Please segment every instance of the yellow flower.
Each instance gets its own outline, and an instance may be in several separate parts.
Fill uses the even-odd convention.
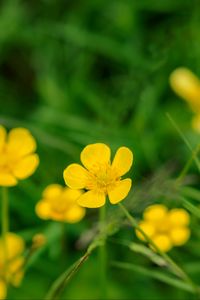
[[[87,191],[78,198],[78,204],[84,207],[95,208],[103,206],[106,200],[106,196],[108,195],[109,199],[112,204],[116,204],[125,198],[130,191],[132,182],[130,178],[121,180],[121,176],[128,172],[131,167],[133,160],[133,154],[127,147],[120,147],[117,151],[112,164],[110,161],[111,152],[109,147],[102,143],[97,143],[95,144],[91,144],[85,147],[81,153],[80,159],[84,167],[78,164],[70,164],[64,171],[64,180],[69,187],[75,189],[84,189]]]
[[[17,286],[20,284],[24,274],[23,269],[24,262],[24,258],[22,255],[25,249],[25,247],[24,240],[19,236],[13,233],[9,232],[6,236],[6,246],[7,250],[6,254],[6,258],[5,259],[4,247],[3,242],[1,237],[0,242],[0,299],[4,299],[6,297],[7,289],[6,282],[10,283],[15,286]]]
[[[193,118],[192,122],[192,126],[196,131],[200,132],[200,79],[188,69],[183,67],[175,70],[174,70],[170,76],[170,84],[172,88],[180,97],[186,101],[195,115]]]
[[[6,298],[7,292],[7,288],[5,282],[6,281],[0,280],[0,299],[2,300]]]
[[[36,206],[36,212],[39,217],[46,220],[51,219],[56,221],[60,221],[64,222],[73,223],[80,221],[84,217],[85,213],[85,209],[77,204],[77,198],[79,198],[82,193],[80,190],[75,190],[65,187],[63,187],[57,184],[50,184],[44,191],[42,196],[42,200],[39,201]]]
[[[35,171],[39,163],[39,159],[38,155],[34,153],[36,149],[36,144],[35,140],[28,130],[23,128],[16,128],[11,130],[8,134],[3,126],[0,126],[0,186],[15,186],[18,182],[18,180],[24,179],[32,175]]]
[[[173,246],[180,246],[186,243],[190,236],[190,230],[188,227],[190,221],[190,217],[188,213],[183,209],[178,208],[169,210],[166,206],[159,204],[150,206],[144,211],[143,216],[143,220],[139,224],[140,227],[159,249],[165,252],[169,251]],[[136,230],[136,233],[139,239],[145,241],[144,236],[140,232]]]

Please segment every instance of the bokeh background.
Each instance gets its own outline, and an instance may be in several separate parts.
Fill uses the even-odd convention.
[[[62,226],[57,223],[40,221],[35,214],[34,208],[41,195],[43,189],[50,183],[64,184],[62,173],[67,164],[79,160],[80,151],[85,145],[99,141],[109,144],[114,152],[120,145],[125,145],[134,151],[135,162],[130,175],[133,179],[135,186],[153,175],[161,168],[173,168],[173,177],[179,172],[189,157],[190,153],[166,115],[170,114],[193,145],[198,141],[199,135],[192,130],[190,124],[192,113],[184,102],[174,94],[169,85],[169,75],[176,67],[183,66],[190,68],[195,74],[200,75],[200,6],[198,0],[165,0],[161,1],[149,0],[87,0],[48,0],[34,1],[7,0],[1,1],[0,18],[0,123],[9,128],[20,126],[27,127],[37,139],[40,165],[34,176],[20,183],[17,187],[10,189],[11,230],[20,233],[29,244],[34,233],[47,231],[51,242],[33,261],[20,289],[11,289],[9,299],[42,299],[51,284],[83,251],[77,247],[77,241],[82,233],[91,228],[97,219],[98,210],[89,210],[86,218],[78,224]],[[109,269],[109,294],[111,299],[188,299],[187,293],[139,274],[115,269]],[[94,254],[70,283],[65,293],[66,299],[99,299],[97,254]],[[149,262],[117,245],[108,245],[109,255],[152,267]],[[192,246],[186,246],[179,250],[173,250],[172,254],[183,262],[192,261]],[[121,236],[126,236],[127,232],[121,232]],[[130,239],[133,233],[129,230]],[[195,275],[199,276],[200,268]]]

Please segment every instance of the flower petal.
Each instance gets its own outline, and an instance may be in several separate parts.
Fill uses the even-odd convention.
[[[10,232],[8,232],[6,236],[7,255],[8,259],[8,260],[12,260],[20,255],[24,252],[25,246],[24,240],[20,236]],[[0,240],[0,262],[1,264],[4,259],[3,242],[2,237]]]
[[[132,182],[133,181],[129,178],[123,180],[121,180],[115,188],[108,192],[109,199],[112,204],[115,204],[119,202],[125,198],[128,194],[131,188]]]
[[[5,282],[2,280],[0,280],[0,299],[4,300],[5,299],[6,299],[7,292],[7,288]]]
[[[23,158],[14,166],[12,171],[14,175],[15,176],[19,179],[24,179],[32,175],[35,171],[38,166],[39,162],[39,158],[37,154],[31,154],[33,155],[29,155]]]
[[[0,126],[0,151],[1,151],[4,145],[5,145],[7,132],[6,133],[6,129],[2,126]]]
[[[173,246],[171,241],[169,237],[167,235],[161,234],[159,235],[157,235],[153,238],[152,239],[154,243],[160,250],[164,252],[168,252],[172,247]],[[152,248],[154,249],[153,246]]]
[[[155,226],[153,226],[153,224],[149,222],[143,221],[142,221],[138,224],[139,226],[146,235],[150,238],[152,238],[155,233],[156,229],[155,231]],[[136,230],[136,234],[139,239],[145,241],[146,241],[146,240],[143,234],[138,230]]]
[[[8,152],[13,153],[14,153],[18,156],[22,156],[27,155],[34,152],[36,149],[36,141],[28,130],[24,128],[15,128],[11,130],[8,135],[8,141],[7,148]]]
[[[128,172],[130,169],[132,165],[133,161],[133,154],[131,150],[129,148],[125,147],[120,147],[117,151],[114,158],[112,165],[112,167],[116,170],[119,175],[120,176],[121,176]]]
[[[65,169],[63,174],[66,185],[73,189],[80,189],[85,188],[88,176],[88,174],[87,170],[80,165],[78,164],[71,164]]]
[[[90,170],[94,170],[99,164],[106,164],[110,162],[110,157],[111,153],[110,148],[106,145],[102,143],[98,143],[94,144],[91,144],[87,146],[82,150],[81,155],[81,161],[86,168],[90,171]]]
[[[77,190],[69,188],[65,187],[67,188],[64,188],[62,196],[65,201],[70,204],[74,203],[77,204],[77,199],[81,196],[83,192],[81,190]]]
[[[180,226],[185,226],[189,225],[190,221],[190,216],[186,210],[180,208],[177,208],[170,210],[168,214],[168,218],[170,222],[170,223],[173,227]]]
[[[149,221],[155,223],[165,220],[166,216],[167,218],[167,214],[168,210],[167,207],[161,204],[154,204],[156,205],[152,205],[146,208],[143,214],[144,219]]]
[[[90,208],[96,208],[100,207],[104,205],[106,200],[106,197],[104,193],[100,193],[93,191],[89,191],[83,194],[78,198],[77,202],[80,206]]]
[[[70,208],[70,209],[66,211],[65,217],[65,221],[67,221],[69,223],[74,223],[78,222],[84,217],[86,212],[85,208],[81,207],[77,205],[75,205]]]
[[[199,113],[195,115],[192,119],[192,127],[196,132],[200,133],[200,114]]]
[[[190,232],[189,228],[185,227],[176,227],[178,228],[173,228],[170,233],[170,235],[173,245],[178,246],[180,246],[186,243],[188,240],[190,236]]]
[[[17,180],[13,175],[9,173],[1,172],[0,175],[0,186],[13,186],[17,185]]]
[[[63,187],[61,185],[57,184],[52,184],[48,186],[47,186],[43,192],[42,196],[44,196],[42,197],[46,199],[51,198],[49,199],[54,198],[61,196],[62,190],[63,192]]]
[[[38,202],[35,208],[36,213],[40,218],[45,220],[49,219],[49,218],[51,214],[51,208],[49,203],[45,201],[42,200]]]

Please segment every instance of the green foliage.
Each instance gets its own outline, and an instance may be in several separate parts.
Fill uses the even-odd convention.
[[[134,1],[106,0],[79,0],[37,1],[5,0],[1,2],[0,19],[0,108],[0,122],[8,128],[20,126],[29,128],[37,140],[41,164],[35,174],[30,178],[9,191],[11,222],[11,230],[20,233],[25,239],[29,250],[34,233],[43,232],[47,238],[47,244],[32,255],[28,261],[25,279],[19,289],[10,288],[8,299],[43,299],[53,282],[63,274],[64,282],[60,278],[64,299],[99,299],[98,264],[96,250],[107,238],[109,263],[108,282],[108,295],[110,299],[187,299],[196,296],[190,284],[174,275],[167,273],[163,258],[140,244],[118,207],[109,207],[105,230],[98,236],[97,210],[88,210],[86,218],[78,224],[71,225],[40,221],[37,217],[34,210],[44,188],[51,183],[64,183],[62,173],[67,164],[79,160],[80,151],[85,145],[99,141],[109,144],[113,151],[124,144],[134,151],[135,161],[129,176],[133,178],[133,191],[124,202],[130,213],[139,220],[145,207],[150,204],[163,202],[170,207],[185,207],[192,215],[191,229],[193,234],[185,247],[173,249],[169,255],[185,270],[196,285],[200,285],[199,278],[200,273],[199,258],[200,236],[198,228],[200,214],[199,203],[200,199],[198,170],[199,164],[196,147],[199,142],[199,135],[192,131],[190,123],[191,113],[188,108],[170,89],[168,82],[169,75],[177,66],[186,66],[200,76],[200,9],[198,0],[166,0],[162,1],[148,0]],[[73,262],[79,262],[87,247],[92,253],[72,278]],[[131,243],[128,248],[123,246],[122,240]],[[112,242],[113,234],[118,241]],[[167,117],[167,113],[176,125]],[[67,275],[67,287],[64,283]],[[185,176],[190,169],[190,176]],[[178,180],[180,174],[185,175]]]

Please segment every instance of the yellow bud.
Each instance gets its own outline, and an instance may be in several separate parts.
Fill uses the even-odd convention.
[[[46,244],[46,239],[45,235],[41,234],[43,233],[39,233],[34,235],[32,240],[33,244],[32,247],[37,248],[41,247]]]
[[[172,72],[170,76],[170,84],[173,90],[181,97],[190,104],[191,107],[195,113],[200,111],[200,81],[189,69],[185,68],[179,68]]]

